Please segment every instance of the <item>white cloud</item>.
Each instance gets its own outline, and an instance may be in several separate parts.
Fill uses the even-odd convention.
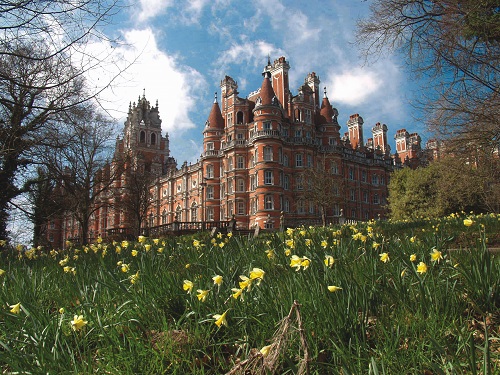
[[[149,19],[157,16],[163,13],[166,9],[174,4],[174,0],[139,0],[140,7],[140,11],[138,17],[138,22],[143,22]]]
[[[150,28],[140,30],[130,30],[124,33],[125,43],[114,48],[114,60],[108,67],[115,67],[114,73],[111,69],[95,71],[87,78],[98,88],[99,82],[108,82],[110,77],[116,72],[117,68],[125,66],[129,62],[134,61],[116,80],[111,87],[103,91],[99,96],[104,107],[115,117],[123,121],[128,110],[129,102],[137,102],[138,97],[143,95],[143,91],[153,107],[158,99],[163,131],[182,132],[195,126],[189,116],[196,104],[197,93],[206,89],[206,82],[199,72],[192,68],[178,63],[176,56],[170,56],[158,49],[155,36]],[[110,48],[101,43],[93,44],[92,49],[98,53]]]
[[[325,82],[329,93],[329,97],[336,102],[338,102],[350,105],[361,105],[375,92],[380,88],[382,81],[374,72],[358,69],[352,69],[354,70],[345,71],[339,74],[336,72],[330,72],[326,81]]]

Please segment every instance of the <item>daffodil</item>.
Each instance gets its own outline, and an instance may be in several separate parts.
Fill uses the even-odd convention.
[[[372,248],[376,250],[377,249],[381,246],[381,244],[377,242],[374,241],[372,245]]]
[[[62,306],[59,310],[60,315],[61,314],[64,314],[65,312],[65,310]]]
[[[214,284],[220,286],[223,282],[223,276],[219,275],[215,275],[217,276],[212,277],[212,279],[214,282]]]
[[[290,256],[291,252],[292,251],[288,248],[287,248],[284,253],[285,253],[285,256]]]
[[[326,248],[328,246],[328,242],[326,240],[322,240],[320,245],[322,246],[320,247]]]
[[[199,248],[201,246],[201,242],[198,240],[194,239],[193,241],[193,245],[195,248]]]
[[[121,242],[121,247],[123,248],[127,248],[129,246],[129,242],[125,240]]]
[[[272,345],[267,345],[260,349],[260,352],[264,358],[265,357],[269,354],[270,349]]]
[[[273,249],[269,249],[265,251],[266,255],[268,259],[273,259],[275,255],[274,252],[274,250]]]
[[[434,250],[430,253],[432,261],[436,262],[437,260],[438,264],[440,260],[443,259],[441,251],[440,251],[436,249],[432,249]]]
[[[131,255],[134,257],[136,257],[138,255],[138,251],[135,249],[134,249],[131,251]]]
[[[416,254],[411,254],[409,259],[410,259],[411,262],[415,262],[417,258]]]
[[[221,248],[222,248],[226,245],[224,244],[226,243],[222,242],[217,245]]]
[[[294,229],[292,228],[287,228],[286,233],[288,236],[292,236],[294,232]]]
[[[83,316],[81,315],[74,315],[74,318],[71,322],[71,326],[74,331],[78,331],[84,327],[88,322],[84,320]]]
[[[305,245],[308,247],[310,247],[312,243],[312,240],[310,239],[305,239]]]
[[[231,291],[233,292],[232,295],[233,298],[236,299],[239,297],[243,302],[243,289],[239,288],[232,288]]]
[[[292,256],[290,260],[290,267],[295,268],[297,272],[298,270],[299,272],[302,260],[302,259],[296,255],[292,255]]]
[[[222,314],[217,314],[213,315],[213,317],[215,320],[215,324],[219,327],[222,325],[226,325],[227,327],[227,322],[226,318],[227,310]]]
[[[129,277],[131,284],[136,284],[139,279],[139,271],[138,271],[133,275],[132,275]]]
[[[303,268],[303,270],[305,270],[310,266],[311,260],[308,258],[304,256],[305,257],[302,257],[301,265]]]
[[[325,266],[330,267],[332,267],[335,261],[335,259],[330,255],[326,255],[324,261]]]
[[[159,243],[159,239],[158,238],[154,238],[156,239],[153,239],[153,243],[156,245],[160,244]]]
[[[474,221],[470,219],[465,219],[464,218],[463,223],[466,227],[469,227],[473,225],[474,223]]]
[[[249,275],[251,280],[255,280],[257,279],[262,280],[266,272],[259,268],[253,268],[250,272],[250,274]]]
[[[342,288],[337,286],[331,285],[333,286],[329,286],[327,287],[330,292],[337,292],[341,290],[342,290]]]
[[[123,263],[121,266],[121,270],[123,273],[127,273],[129,271],[130,267],[128,264]]]
[[[406,269],[407,268],[403,269],[400,275],[400,277],[404,277],[406,273]]]
[[[140,243],[144,243],[146,241],[146,237],[141,235],[138,237],[138,242]]]
[[[148,252],[151,250],[151,244],[145,244],[144,247],[147,253]]]
[[[11,310],[9,311],[14,314],[19,314],[20,312],[21,303],[16,303],[18,304],[12,305],[9,306]]]
[[[389,254],[385,252],[378,255],[380,256],[380,260],[385,263],[389,261],[390,260],[389,258]]]
[[[185,292],[186,290],[188,294],[190,294],[194,286],[193,282],[192,282],[189,280],[184,280],[183,283],[183,289]]]
[[[285,241],[285,245],[290,248],[293,249],[295,248],[295,244],[293,239],[288,239]]]
[[[157,252],[161,254],[162,252],[163,254],[164,248],[163,247],[159,247],[157,250]]]
[[[243,275],[240,275],[239,277],[241,281],[239,282],[239,286],[241,289],[245,289],[249,290],[251,289],[252,279],[249,278]]]
[[[202,303],[203,302],[205,301],[207,296],[209,292],[209,290],[205,290],[199,289],[197,291],[198,294],[197,295],[198,301],[199,299]]]
[[[427,266],[424,262],[420,262],[417,266],[417,272],[421,274],[423,274],[427,272]]]
[[[6,273],[6,271],[2,269],[0,269],[0,277],[3,277]]]

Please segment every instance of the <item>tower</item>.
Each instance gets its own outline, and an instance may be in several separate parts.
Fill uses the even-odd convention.
[[[355,114],[350,116],[350,118],[347,123],[348,129],[348,135],[350,143],[353,149],[355,149],[359,147],[363,147],[364,142],[363,141],[363,118],[359,114]]]

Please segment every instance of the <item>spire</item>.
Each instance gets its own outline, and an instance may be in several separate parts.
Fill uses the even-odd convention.
[[[323,100],[321,106],[320,114],[321,118],[321,123],[330,123],[334,122],[332,118],[336,115],[327,96],[327,91],[325,86],[324,91],[324,95]]]
[[[261,101],[260,104],[263,105],[269,105],[273,104],[273,99],[276,96],[274,91],[272,85],[270,78],[271,74],[267,71],[265,71],[264,74],[264,79],[261,87],[260,94]]]
[[[224,119],[223,119],[219,105],[217,101],[217,94],[215,94],[215,98],[207,121],[207,127],[214,129],[223,129],[224,127]]]
[[[215,92],[214,95],[214,102],[212,103],[218,103],[217,100],[217,92]]]
[[[325,85],[324,90],[324,97],[322,98],[328,98],[327,95],[327,89]]]

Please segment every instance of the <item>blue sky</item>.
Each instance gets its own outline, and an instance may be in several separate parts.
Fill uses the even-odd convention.
[[[163,131],[169,133],[172,154],[180,164],[185,160],[195,163],[202,151],[202,130],[209,113],[215,92],[220,93],[219,83],[226,74],[238,81],[240,96],[244,97],[261,86],[262,78],[261,73],[269,55],[272,60],[284,55],[290,63],[290,87],[294,95],[309,72],[315,72],[321,78],[321,87],[326,86],[331,103],[338,109],[342,134],[346,129],[346,122],[351,114],[358,113],[364,118],[366,139],[371,133],[371,127],[378,122],[387,124],[389,141],[394,151],[393,137],[397,129],[403,128],[420,133],[425,143],[424,126],[415,122],[411,105],[415,84],[400,65],[400,59],[395,55],[382,56],[375,62],[368,64],[361,58],[354,42],[356,21],[368,13],[368,2],[360,0],[310,0],[306,2],[297,0],[251,1],[211,0],[139,0],[125,8],[105,30],[110,36],[122,40],[121,44],[113,46],[111,66],[124,67],[129,62],[135,61],[118,80],[114,81],[112,88],[101,93],[102,104],[117,120],[119,128],[123,125],[129,102],[134,102],[145,91],[147,99],[154,105],[158,99]],[[99,87],[99,82],[106,82],[106,75],[112,76],[115,70],[111,68],[89,74],[90,83]],[[107,54],[110,46],[100,42],[88,47],[96,53]]]

